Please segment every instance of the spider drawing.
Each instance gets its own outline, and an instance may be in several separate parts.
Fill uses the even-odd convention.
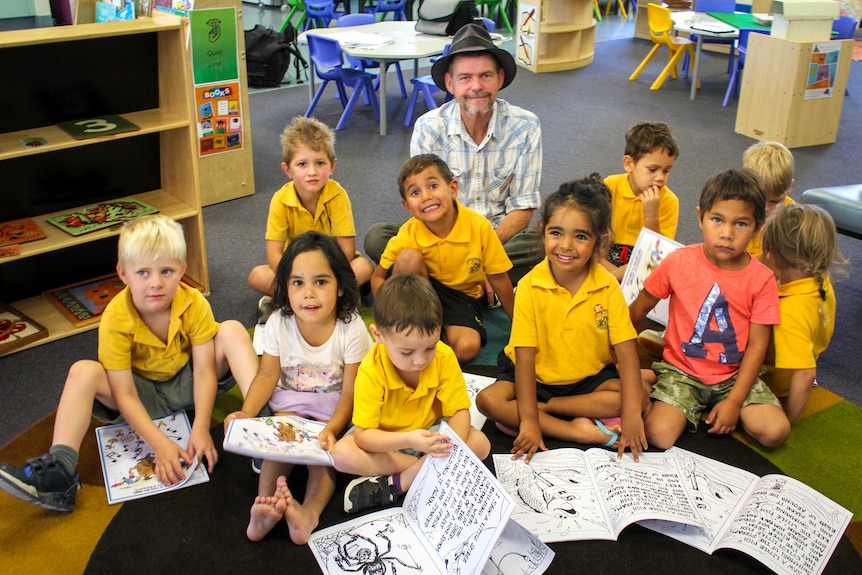
[[[397,566],[421,572],[422,568],[417,565],[408,564],[401,558],[391,555],[392,543],[388,535],[390,533],[394,533],[394,529],[388,525],[377,532],[374,540],[358,533],[347,533],[341,536],[336,543],[337,553],[334,558],[335,562],[343,571],[368,575],[385,575],[389,573],[394,575],[398,573]]]

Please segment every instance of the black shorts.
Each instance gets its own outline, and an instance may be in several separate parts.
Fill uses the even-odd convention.
[[[443,314],[443,326],[455,326],[471,328],[479,332],[482,347],[487,343],[487,333],[484,327],[482,317],[482,303],[480,299],[473,298],[462,292],[445,285],[433,278],[429,278],[432,286],[438,295],[441,303]]]
[[[596,374],[574,383],[557,385],[547,385],[537,382],[536,387],[537,399],[541,402],[545,403],[554,397],[581,395],[592,393],[606,381],[620,378],[615,364],[607,364]],[[502,351],[498,357],[498,366],[500,370],[497,380],[507,381],[513,383],[515,382],[515,365]]]

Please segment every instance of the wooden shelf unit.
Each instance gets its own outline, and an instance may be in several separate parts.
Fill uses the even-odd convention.
[[[519,28],[515,33],[518,39],[516,51],[516,62],[521,66],[536,72],[549,72],[573,69],[586,66],[593,62],[595,51],[595,30],[596,22],[593,17],[593,2],[585,0],[538,0],[534,3],[519,2],[517,20]],[[535,19],[535,26],[524,25],[526,19]]]
[[[20,255],[0,258],[0,301],[8,302],[50,330],[48,337],[18,350],[56,340],[94,327],[77,328],[65,319],[41,293],[45,291],[115,271],[117,226],[73,237],[49,223],[47,219],[94,203],[132,196],[182,223],[187,244],[187,277],[209,291],[209,280],[204,239],[190,71],[181,19],[160,13],[151,19],[0,32],[0,64],[8,90],[0,98],[7,113],[0,121],[0,222],[30,216],[48,237],[20,245]],[[77,141],[55,125],[59,122],[97,117],[117,113],[139,126],[141,130]],[[22,138],[43,137],[48,144],[33,148],[23,146]]]

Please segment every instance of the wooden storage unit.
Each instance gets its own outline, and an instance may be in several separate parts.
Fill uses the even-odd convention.
[[[47,222],[47,218],[103,201],[132,196],[180,222],[184,229],[188,250],[186,276],[209,290],[196,149],[196,131],[191,114],[191,79],[181,20],[166,14],[149,19],[37,29],[0,33],[0,67],[6,87],[0,97],[4,113],[0,118],[0,222],[31,216],[48,237],[20,245],[20,255],[0,258],[0,301],[8,302],[49,330],[49,336],[38,343],[55,340],[93,327],[75,328],[40,294],[47,290],[108,274],[115,270],[118,226],[73,237]],[[119,113],[140,127],[138,131],[77,141],[55,125],[59,122],[97,117]],[[22,138],[43,137],[48,145],[32,148],[23,146]]]
[[[520,2],[518,8],[516,37],[517,39],[516,60],[519,65],[535,72],[548,72],[580,68],[588,65],[594,60],[595,30],[596,22],[593,17],[593,5],[591,1],[583,0],[537,0],[535,4]]]
[[[827,98],[804,99],[813,49],[818,43],[800,42],[759,34],[751,34],[741,83],[735,131],[758,140],[776,140],[790,148],[832,143],[836,141],[846,89],[853,46],[850,40],[830,41],[841,44],[832,96]]]

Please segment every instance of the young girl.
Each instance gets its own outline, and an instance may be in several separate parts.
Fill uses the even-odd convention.
[[[518,282],[510,340],[499,360],[501,371],[496,382],[479,393],[476,403],[480,411],[516,435],[512,450],[514,459],[525,453],[528,463],[537,449],[545,449],[543,435],[585,444],[618,445],[619,455],[629,445],[635,458],[647,447],[642,415],[648,404],[648,396],[642,387],[635,341],[636,336],[619,283],[599,262],[610,224],[610,192],[596,173],[587,178],[564,184],[544,202],[541,225],[546,258]],[[599,419],[622,416],[621,438],[618,426],[605,427]],[[615,352],[617,365],[611,363]]]
[[[251,384],[240,411],[227,415],[225,426],[234,418],[253,417],[268,403],[273,413],[278,415],[293,414],[328,422],[319,436],[320,445],[328,451],[351,421],[353,402],[353,386],[360,362],[371,346],[370,334],[356,310],[359,300],[357,284],[349,263],[333,238],[318,232],[307,232],[296,237],[289,245],[277,267],[273,301],[274,311],[267,322],[263,354],[258,372]],[[318,524],[319,516],[334,492],[336,472],[330,467],[309,466],[305,498],[302,505],[294,499],[287,487],[287,478],[292,468],[291,464],[264,459],[260,473],[258,494],[251,509],[247,535],[251,541],[259,541],[284,517],[294,544],[305,544]]]
[[[816,360],[827,347],[833,334],[836,310],[836,301],[830,275],[827,270],[834,264],[846,263],[837,246],[835,225],[830,215],[818,206],[795,204],[777,206],[767,220],[762,236],[764,261],[775,273],[778,283],[781,322],[773,327],[773,336],[766,358],[768,370],[764,380],[782,402],[791,423],[798,418],[816,381]]]

